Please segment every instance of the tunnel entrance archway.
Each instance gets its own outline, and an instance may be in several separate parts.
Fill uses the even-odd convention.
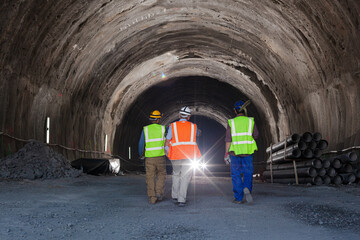
[[[172,122],[178,120],[178,113],[180,108],[185,105],[190,106],[193,112],[192,118],[211,125],[212,124],[222,126],[224,134],[227,123],[227,119],[234,117],[233,106],[234,102],[240,99],[249,99],[243,92],[227,83],[209,77],[201,76],[185,76],[169,79],[165,79],[160,83],[152,86],[140,94],[138,98],[134,100],[129,109],[124,115],[123,119],[117,127],[115,132],[113,154],[128,158],[129,154],[129,149],[131,149],[131,157],[130,161],[137,162],[139,157],[138,150],[138,143],[143,126],[149,124],[148,118],[151,111],[157,109],[164,113],[161,124],[168,126]],[[254,105],[250,105],[248,109],[249,115],[255,118],[255,121],[261,134],[259,141],[258,139],[259,152],[255,154],[254,161],[259,162],[264,161],[265,153],[265,147],[268,141],[264,136],[268,137],[269,127],[263,116],[264,114],[258,111]],[[220,150],[223,154],[225,150]]]

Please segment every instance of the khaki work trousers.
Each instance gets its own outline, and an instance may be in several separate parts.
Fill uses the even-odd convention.
[[[147,192],[150,199],[151,198],[162,197],[164,193],[164,189],[166,177],[166,161],[165,156],[160,156],[162,157],[150,157],[145,159],[146,177],[147,188]]]
[[[184,159],[180,160],[171,160],[172,165],[173,169],[172,180],[172,198],[178,200],[176,201],[184,203],[186,202],[187,190],[193,174],[193,172],[191,168],[190,161],[189,159]]]

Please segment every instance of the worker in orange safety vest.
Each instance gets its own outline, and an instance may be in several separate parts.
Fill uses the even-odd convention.
[[[178,204],[179,208],[185,206],[186,204],[187,189],[192,177],[191,165],[191,161],[196,161],[202,156],[196,142],[196,137],[201,135],[201,131],[198,129],[196,124],[189,122],[191,115],[191,109],[186,106],[180,109],[180,120],[172,123],[169,127],[165,143],[165,153],[171,161],[173,169],[172,180],[172,198],[174,203]]]

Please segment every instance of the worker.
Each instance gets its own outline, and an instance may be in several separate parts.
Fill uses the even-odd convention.
[[[165,182],[166,178],[166,162],[164,150],[165,134],[165,126],[159,124],[162,115],[159,110],[154,110],[150,115],[151,124],[143,127],[143,128],[139,142],[139,156],[144,156],[144,148],[145,150],[145,164],[146,176],[147,192],[149,199],[149,204],[154,204],[159,201],[163,200]]]
[[[187,189],[192,177],[191,165],[191,161],[196,161],[202,156],[196,142],[196,137],[201,135],[201,131],[198,129],[196,124],[189,122],[191,115],[191,109],[186,106],[181,108],[179,114],[180,120],[172,123],[169,127],[165,143],[165,152],[171,162],[173,170],[172,177],[172,198],[174,203],[178,204],[179,207],[184,207],[186,204]]]
[[[226,164],[231,164],[231,175],[233,187],[234,197],[233,203],[244,203],[249,202],[250,204],[253,200],[251,193],[253,184],[253,154],[258,148],[255,139],[257,139],[259,134],[253,118],[251,117],[247,117],[247,111],[246,107],[250,104],[250,101],[245,102],[240,100],[234,104],[234,109],[236,117],[228,120],[228,123],[226,131],[225,143],[225,155],[224,159]],[[243,180],[241,175],[241,174],[243,174]]]

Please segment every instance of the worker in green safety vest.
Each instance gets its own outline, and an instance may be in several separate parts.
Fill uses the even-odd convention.
[[[253,154],[257,149],[257,145],[255,141],[258,137],[259,133],[252,117],[247,117],[247,111],[246,106],[250,105],[250,101],[244,102],[240,100],[235,103],[234,109],[237,116],[233,119],[229,119],[225,138],[226,146],[224,159],[226,164],[231,164],[231,174],[233,186],[234,198],[233,203],[244,203],[253,201],[251,193],[252,191],[253,169]]]
[[[156,111],[151,112],[149,120],[151,121],[151,124],[143,127],[143,130],[139,142],[139,156],[145,156],[146,184],[147,182],[147,192],[149,199],[149,204],[154,204],[159,201],[163,200],[164,190],[166,175],[166,162],[164,149],[165,137],[165,126],[159,124],[162,115],[159,110],[154,110]]]

